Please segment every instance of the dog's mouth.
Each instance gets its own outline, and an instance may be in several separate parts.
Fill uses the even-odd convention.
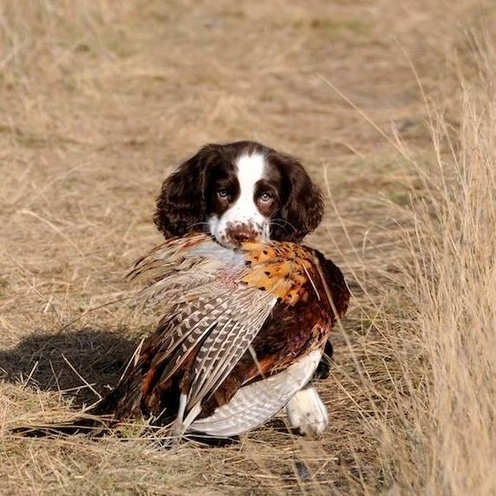
[[[224,233],[215,236],[217,242],[226,247],[232,249],[240,248],[244,242],[263,242],[264,237],[260,231],[249,224],[240,224],[236,223],[228,226]]]

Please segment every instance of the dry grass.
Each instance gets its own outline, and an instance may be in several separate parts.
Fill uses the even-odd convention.
[[[417,368],[409,363],[403,364],[406,386],[393,401],[393,409],[399,418],[397,423],[385,424],[386,446],[390,453],[396,486],[413,494],[494,494],[496,490],[496,476],[493,469],[496,459],[495,435],[496,431],[495,381],[496,377],[496,265],[496,167],[496,112],[494,40],[479,32],[472,41],[480,73],[477,81],[462,82],[458,127],[455,132],[441,115],[432,115],[433,144],[438,157],[432,169],[418,168],[423,181],[423,200],[413,211],[413,231],[406,234],[412,255],[412,268],[406,277],[405,292],[412,301],[412,316],[416,330],[404,343],[418,350],[420,362]]]
[[[327,182],[329,194],[327,222],[308,240],[330,255],[347,273],[355,298],[343,328],[335,331],[336,359],[332,378],[319,386],[331,413],[331,426],[321,441],[304,440],[288,435],[280,419],[244,437],[238,444],[216,448],[187,444],[166,452],[154,439],[141,439],[139,426],[130,425],[125,438],[40,440],[0,438],[0,493],[5,494],[287,494],[494,494],[494,441],[495,213],[495,163],[494,55],[484,37],[496,20],[494,8],[461,0],[445,2],[343,1],[278,2],[176,1],[44,0],[0,1],[0,168],[0,234],[1,432],[10,424],[67,417],[77,408],[91,403],[114,382],[139,337],[152,328],[157,316],[139,314],[123,276],[134,258],[161,240],[151,222],[154,198],[168,170],[205,142],[256,139],[301,157],[318,180]],[[343,92],[366,118],[326,84],[324,78]],[[410,65],[414,65],[427,97],[425,102]]]

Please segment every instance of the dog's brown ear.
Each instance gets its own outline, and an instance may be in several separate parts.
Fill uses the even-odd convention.
[[[318,226],[322,219],[324,211],[324,203],[322,194],[303,167],[296,159],[290,156],[275,152],[268,155],[268,160],[278,168],[282,175],[282,188],[286,196],[280,209],[272,224],[271,231],[271,238],[278,241],[300,241]]]
[[[166,237],[181,236],[190,230],[201,231],[205,229],[206,206],[205,191],[208,179],[209,170],[217,155],[216,145],[207,145],[185,162],[163,182],[161,190],[156,200],[156,210],[154,216],[154,221],[157,227]]]

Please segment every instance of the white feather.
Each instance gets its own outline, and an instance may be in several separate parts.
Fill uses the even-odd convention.
[[[321,358],[321,350],[315,350],[280,373],[263,380],[250,384],[239,389],[227,404],[217,408],[212,416],[197,420],[191,424],[189,430],[215,436],[235,436],[248,431],[264,423],[279,412],[296,392],[305,386],[311,378]]]

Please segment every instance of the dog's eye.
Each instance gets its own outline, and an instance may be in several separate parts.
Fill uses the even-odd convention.
[[[219,188],[217,191],[217,196],[221,199],[228,199],[229,197],[229,193],[227,189],[225,188]]]
[[[274,199],[272,193],[268,192],[262,192],[259,197],[260,201],[265,202],[269,202],[273,200]]]

